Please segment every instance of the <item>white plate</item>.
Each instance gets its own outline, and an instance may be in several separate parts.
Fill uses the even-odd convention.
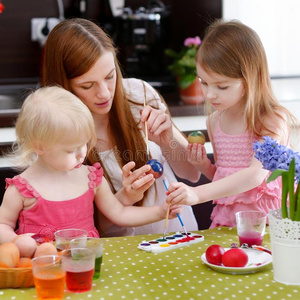
[[[247,253],[248,257],[248,262],[246,266],[244,267],[228,267],[210,264],[211,263],[207,262],[205,253],[202,254],[201,259],[203,262],[211,268],[219,272],[231,274],[245,274],[258,272],[264,268],[272,262],[272,256],[269,254],[265,252],[259,250],[249,249],[242,249]],[[229,250],[231,248],[225,248],[225,251]]]

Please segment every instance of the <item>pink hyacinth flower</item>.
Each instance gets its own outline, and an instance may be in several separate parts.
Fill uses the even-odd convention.
[[[191,37],[184,40],[184,46],[187,47],[195,45],[196,46],[201,44],[201,40],[199,36],[194,37],[196,38],[191,38]]]

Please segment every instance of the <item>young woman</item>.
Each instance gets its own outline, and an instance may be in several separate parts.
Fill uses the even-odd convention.
[[[93,116],[96,128],[97,144],[89,156],[90,163],[99,161],[104,169],[104,173],[113,191],[117,194],[122,190],[122,183],[127,192],[133,195],[130,201],[121,200],[124,205],[151,206],[165,201],[166,193],[162,178],[155,180],[148,176],[137,177],[135,172],[145,165],[147,157],[145,138],[145,121],[147,121],[150,154],[151,158],[159,160],[163,164],[164,170],[163,177],[168,184],[176,180],[173,171],[180,177],[194,181],[198,180],[200,173],[195,166],[186,160],[187,148],[187,141],[172,123],[165,103],[154,89],[148,83],[135,79],[123,79],[117,59],[116,52],[111,39],[104,33],[102,29],[92,22],[84,19],[69,19],[58,24],[50,33],[44,48],[41,84],[44,86],[57,84],[77,95],[90,110]],[[164,221],[148,225],[134,228],[124,228],[112,225],[107,219],[100,215],[98,223],[100,232],[106,236],[134,235],[149,233],[161,233],[164,226]],[[197,230],[197,223],[191,208],[186,206],[181,214],[187,230]],[[168,231],[178,231],[182,229],[179,220],[173,220],[169,222]]]
[[[258,36],[252,29],[237,21],[227,22],[218,21],[210,26],[198,51],[196,58],[197,72],[202,84],[203,92],[207,102],[212,106],[214,110],[207,120],[208,133],[213,146],[215,164],[211,164],[202,145],[189,145],[190,158],[208,178],[212,179],[212,183],[192,188],[180,183],[171,184],[167,201],[172,203],[190,205],[206,202],[213,199],[216,205],[211,216],[212,222],[211,227],[222,226],[236,226],[235,213],[244,210],[258,210],[268,213],[269,209],[278,209],[281,204],[281,184],[280,179],[267,184],[265,180],[269,173],[254,156],[253,142],[267,135],[277,139],[279,143],[285,145],[289,144],[290,126],[296,123],[295,119],[275,98],[272,92],[266,56],[263,46]]]

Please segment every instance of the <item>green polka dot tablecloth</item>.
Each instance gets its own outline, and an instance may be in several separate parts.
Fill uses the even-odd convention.
[[[94,281],[91,292],[76,294],[65,292],[64,299],[76,299],[80,300],[95,299],[128,300],[153,299],[158,300],[162,299],[173,300],[180,299],[184,300],[189,299],[268,299],[300,299],[300,286],[287,286],[274,281],[273,276],[272,264],[267,265],[263,270],[253,274],[235,275],[220,273],[211,269],[201,261],[201,256],[210,244],[219,244],[228,249],[233,242],[239,243],[235,228],[227,228],[223,227],[196,232],[204,236],[204,241],[170,251],[155,254],[138,249],[138,245],[142,242],[158,238],[162,235],[149,235],[130,237],[105,238],[104,255],[100,279]],[[0,289],[0,299],[15,300],[37,299],[35,288]],[[269,233],[264,237],[264,246],[270,248]]]

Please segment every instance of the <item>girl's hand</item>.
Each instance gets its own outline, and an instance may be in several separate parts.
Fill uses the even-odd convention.
[[[164,145],[169,145],[169,144],[173,138],[173,125],[170,116],[166,113],[162,111],[157,109],[153,109],[153,108],[149,106],[145,106],[141,113],[142,128],[145,132],[145,121],[147,121],[148,136],[149,140],[150,140],[161,146]]]
[[[177,217],[177,213],[181,213],[183,209],[182,205],[178,205],[170,204],[168,219],[173,219]],[[161,218],[164,219],[166,218],[166,216],[169,205],[167,202],[163,202],[160,207],[161,209]]]
[[[169,215],[169,219],[173,219],[177,217],[177,214],[180,214],[183,210],[183,206],[181,205],[172,205],[171,203],[170,208]]]
[[[167,195],[166,202],[169,203],[176,205],[180,204],[181,205],[194,205],[199,203],[199,201],[198,197],[193,188],[181,182],[173,182],[169,185]]]
[[[132,161],[123,166],[122,171],[123,171],[122,176],[122,182],[126,196],[132,201],[132,204],[142,199],[146,190],[148,190],[155,180],[152,174],[146,174],[146,172],[150,171],[151,167],[150,165],[146,165],[134,171],[130,171],[135,167],[135,162]]]
[[[204,165],[208,159],[205,147],[202,144],[196,143],[191,144],[189,143],[187,148],[189,152],[188,159],[189,162],[195,165],[201,166],[205,166]]]

